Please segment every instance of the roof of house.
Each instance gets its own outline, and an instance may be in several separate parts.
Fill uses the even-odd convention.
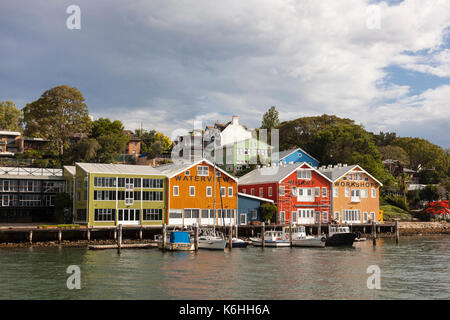
[[[179,174],[200,163],[203,162],[203,161],[212,166],[214,166],[214,164],[208,160],[204,158],[200,158],[202,159],[197,159],[193,162],[185,162],[175,163],[158,166],[157,169],[162,173],[170,178]],[[217,166],[216,165],[216,170],[219,171],[228,176],[237,182],[237,178],[231,175]]]
[[[71,166],[67,165],[62,167],[67,170],[71,175],[75,175],[76,173],[76,166]]]
[[[358,168],[364,172],[368,175],[374,180],[382,186],[383,184],[361,167],[358,165],[352,165],[348,166],[336,166],[324,168],[320,168],[317,170],[334,182],[335,181],[339,179],[347,173],[356,168]]]
[[[259,197],[252,195],[251,195],[244,193],[240,193],[239,191],[238,196],[245,197],[261,201],[273,203],[274,201],[270,199]]]
[[[7,135],[20,136],[21,134],[20,132],[12,131],[0,131],[0,135]]]
[[[162,175],[160,171],[150,166],[140,165],[113,164],[91,163],[74,163],[86,172],[91,173],[119,174],[154,175]]]
[[[292,172],[301,166],[307,164],[303,162],[297,163],[287,165],[275,166],[264,167],[255,169],[250,172],[239,178],[239,184],[248,184],[271,183],[275,183],[280,181],[287,176]]]
[[[281,160],[293,153],[297,151],[299,151],[302,153],[306,154],[313,159],[318,162],[319,162],[318,160],[305,151],[299,147],[297,148],[290,149],[288,150],[280,151],[278,154],[279,160]],[[278,155],[275,152],[274,156]]]

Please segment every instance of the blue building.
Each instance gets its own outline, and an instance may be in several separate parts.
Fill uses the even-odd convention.
[[[260,206],[265,203],[272,203],[273,205],[273,200],[268,199],[250,195],[242,193],[238,193],[238,224],[243,225],[249,224],[255,221],[261,221],[261,213]]]
[[[281,163],[288,164],[301,162],[305,162],[309,164],[314,167],[318,167],[320,162],[302,149],[300,148],[294,148],[296,149],[292,149],[279,152],[278,157],[279,155],[279,161],[281,165]]]

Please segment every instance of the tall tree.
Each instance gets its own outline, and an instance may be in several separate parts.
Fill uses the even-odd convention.
[[[404,167],[408,167],[410,164],[409,156],[407,152],[402,148],[398,146],[387,145],[385,146],[379,146],[378,148],[382,157],[382,160],[390,159],[397,160],[399,161],[400,165]]]
[[[142,140],[141,149],[141,153],[148,153],[147,158],[153,158],[159,156],[164,152],[169,150],[171,143],[169,138],[163,134],[154,130],[148,131],[144,129],[140,130],[139,128],[136,132],[136,136]]]
[[[101,118],[93,122],[92,132],[91,130],[90,138],[96,140],[100,146],[100,148],[96,150],[96,161],[101,162],[114,162],[116,158],[120,156],[125,151],[127,142],[129,141],[129,137],[124,133],[124,128],[122,123],[118,120],[112,121],[108,118]]]
[[[11,101],[2,101],[0,104],[0,129],[8,131],[21,131],[22,111],[16,108],[15,104]]]
[[[88,108],[84,102],[85,100],[78,88],[61,85],[45,91],[39,99],[29,104],[23,109],[26,135],[37,137],[42,137],[49,140],[53,148],[61,159],[66,149],[70,146],[69,142],[72,135],[76,133],[88,133],[92,124],[88,114]]]
[[[275,106],[271,106],[267,112],[263,115],[262,123],[260,129],[266,129],[267,131],[267,141],[272,144],[271,139],[271,130],[279,127],[280,123],[279,118],[279,114]],[[259,130],[258,133],[259,135]]]

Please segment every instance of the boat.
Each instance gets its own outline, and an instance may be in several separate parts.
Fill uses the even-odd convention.
[[[355,232],[351,232],[348,226],[329,226],[329,231],[328,235],[326,239],[325,246],[352,246],[356,238],[360,238],[360,233]]]
[[[158,243],[158,247],[161,249],[171,251],[195,251],[195,244],[191,243],[190,239],[189,232],[185,231],[172,231],[166,238],[166,242],[164,248],[163,247],[162,235],[155,236],[155,239]]]
[[[292,227],[292,245],[298,247],[325,247],[326,237],[324,236],[318,236],[306,235],[305,227],[303,226],[294,226],[296,227]]]
[[[224,239],[218,236],[208,235],[203,235],[198,237],[198,245],[199,249],[221,250],[224,250],[227,243],[228,242]]]
[[[235,248],[246,248],[248,246],[249,242],[243,240],[238,238],[234,238],[233,236],[232,241],[232,247]],[[227,242],[226,246],[228,249],[229,245],[229,242]]]
[[[282,231],[275,231],[271,230],[273,231],[265,231],[264,236],[264,245],[267,247],[288,247],[290,246],[290,242],[288,236]],[[262,246],[262,239],[260,238],[250,238],[251,242],[252,241],[254,246],[258,246],[258,247]]]

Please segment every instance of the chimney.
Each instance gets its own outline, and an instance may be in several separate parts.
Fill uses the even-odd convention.
[[[239,119],[238,121],[239,117],[237,115],[233,115],[232,118],[232,124],[235,125],[239,125]]]

